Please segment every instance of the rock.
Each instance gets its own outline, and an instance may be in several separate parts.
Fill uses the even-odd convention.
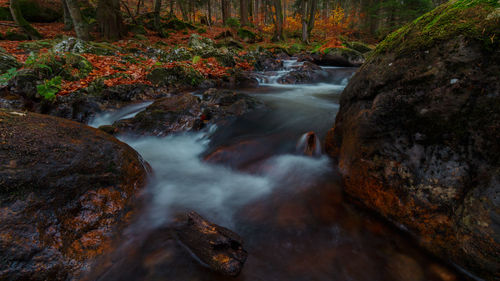
[[[329,73],[313,63],[305,61],[303,65],[297,67],[283,76],[278,79],[278,83],[285,84],[300,84],[324,82],[330,77]]]
[[[40,40],[28,41],[20,43],[19,42],[18,48],[21,49],[25,50],[29,52],[36,51],[47,48],[47,49],[54,48],[52,47],[61,41],[62,40],[56,39],[47,39],[45,40]]]
[[[13,31],[8,31],[3,38],[4,40],[15,41],[24,41],[29,40],[29,38],[26,34],[22,33],[12,32]]]
[[[283,64],[282,60],[275,58],[277,57],[270,52],[266,51],[267,52],[261,52],[257,54],[255,54],[255,62],[254,66],[255,70],[260,71],[275,71],[283,69]]]
[[[196,70],[191,67],[179,65],[175,66],[170,68],[157,68],[152,71],[147,77],[148,80],[155,85],[162,86],[189,87],[198,86],[205,78]]]
[[[211,39],[203,37],[197,34],[191,34],[191,35],[188,42],[188,46],[196,52],[201,52],[207,49],[211,49],[215,48],[214,42]]]
[[[372,51],[374,49],[369,46],[368,45],[361,42],[354,41],[352,42],[345,43],[347,47],[354,50],[359,52],[363,54],[365,54]]]
[[[53,47],[53,51],[57,53],[66,53],[68,52],[77,54],[88,53],[99,55],[115,55],[121,49],[111,44],[96,42],[88,42],[72,37],[64,38],[64,39]]]
[[[321,53],[316,53],[312,55],[313,61],[315,64],[327,66],[334,66],[347,67],[358,66],[362,65],[365,61],[364,55],[355,50],[347,48],[332,48],[323,54]]]
[[[329,133],[326,140],[326,149],[331,156],[337,158],[344,178],[346,193],[383,216],[401,225],[418,238],[421,244],[435,254],[460,266],[482,278],[489,280],[498,279],[500,243],[500,202],[498,198],[500,191],[500,89],[500,62],[499,40],[488,40],[500,36],[498,6],[492,2],[472,0],[448,2],[390,35],[373,52],[371,57],[354,76],[342,94],[334,128]],[[462,18],[460,25],[452,19]]]
[[[3,74],[9,70],[9,69],[14,68],[16,69],[21,67],[21,65],[17,60],[16,58],[9,54],[4,52],[0,52],[0,74]]]
[[[243,248],[243,241],[239,235],[228,229],[212,223],[206,220],[194,211],[186,214],[183,218],[179,219],[174,227],[174,232],[180,241],[189,248],[192,253],[213,270],[224,275],[237,276],[240,272],[247,258],[247,253]]]
[[[159,57],[160,61],[164,62],[168,62],[183,61],[191,60],[193,56],[193,53],[185,48],[181,47],[182,48],[178,48],[174,49],[167,53],[161,54]]]
[[[257,38],[256,34],[249,30],[244,28],[240,28],[237,32],[238,36],[239,37],[245,42],[249,43],[253,43],[255,42]]]
[[[261,103],[255,99],[247,95],[225,90],[208,89],[203,95],[203,100],[189,93],[180,94],[159,99],[149,106],[143,111],[137,114],[134,118],[116,121],[113,126],[116,130],[110,130],[121,134],[144,135],[152,135],[161,136],[173,133],[188,131],[194,131],[202,129],[208,123],[214,123],[221,122],[225,119],[234,116],[238,116],[260,107]]]
[[[1,280],[73,280],[87,269],[94,258],[110,250],[112,237],[128,220],[128,214],[139,190],[144,186],[146,174],[144,165],[139,155],[129,146],[102,132],[78,123],[50,116],[0,109],[0,234]]]

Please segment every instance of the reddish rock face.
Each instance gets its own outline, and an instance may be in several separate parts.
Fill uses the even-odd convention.
[[[111,240],[117,229],[127,221],[132,201],[140,188],[144,186],[146,174],[143,162],[138,154],[130,147],[105,133],[78,123],[50,116],[6,110],[0,110],[0,260],[0,280],[69,280],[78,278],[78,274],[87,270],[92,259],[106,252],[111,248]]]
[[[342,94],[339,111],[334,127],[327,137],[325,148],[331,156],[337,158],[344,178],[346,192],[387,218],[407,228],[426,248],[445,259],[449,260],[486,279],[499,279],[500,227],[500,141],[500,74],[498,43],[487,43],[486,36],[500,35],[498,29],[500,23],[494,7],[481,1],[471,1],[467,8],[456,8],[461,2],[452,1],[383,41],[368,62],[358,71]],[[463,18],[472,29],[463,33],[449,22],[442,22],[446,18]],[[452,32],[445,38],[434,39],[428,37],[443,35],[431,33],[436,27]],[[435,26],[426,30],[427,22],[432,22]],[[477,30],[477,34],[468,33]]]

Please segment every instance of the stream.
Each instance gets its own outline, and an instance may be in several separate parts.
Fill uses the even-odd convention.
[[[462,274],[438,261],[420,249],[413,240],[401,231],[387,224],[369,212],[361,210],[344,197],[341,188],[341,178],[330,159],[319,150],[311,157],[303,155],[299,149],[305,133],[314,131],[321,142],[334,122],[340,94],[357,68],[324,67],[329,79],[325,82],[303,85],[284,85],[277,83],[278,79],[300,63],[289,59],[282,71],[260,74],[260,86],[255,89],[240,91],[263,100],[266,107],[239,117],[223,127],[210,126],[203,131],[172,135],[164,137],[120,138],[140,153],[151,166],[154,172],[144,195],[148,198],[136,220],[123,234],[116,251],[98,263],[88,280],[167,280],[171,281],[218,280],[276,281],[347,280],[366,281],[389,280],[468,280]],[[240,275],[235,278],[222,276],[203,266],[181,246],[171,239],[149,235],[154,229],[167,225],[179,212],[194,210],[210,221],[233,230],[242,237],[249,255]],[[130,106],[115,112],[103,113],[89,124],[96,127],[124,118],[129,118],[146,107],[149,102]]]

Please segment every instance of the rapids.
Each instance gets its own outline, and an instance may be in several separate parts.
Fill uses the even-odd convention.
[[[305,132],[314,131],[317,137],[314,142],[322,140],[334,121],[341,92],[356,69],[348,68],[324,67],[331,79],[328,83],[301,85],[281,85],[275,81],[299,63],[285,60],[285,70],[277,72],[260,74],[261,86],[257,89],[241,91],[261,99],[268,106],[264,109],[247,114],[220,128],[213,126],[201,132],[172,135],[165,137],[119,138],[138,151],[153,169],[149,186],[145,190],[146,201],[134,223],[125,232],[115,253],[98,261],[88,280],[217,280],[278,281],[343,280],[369,281],[384,280],[463,280],[463,276],[425,253],[401,231],[386,224],[376,217],[356,207],[343,197],[339,175],[330,159],[321,153],[320,145],[316,143],[316,157],[305,156],[297,150],[297,143],[305,142]],[[217,275],[191,257],[187,251],[172,240],[159,237],[148,237],[148,233],[168,224],[176,214],[186,210],[194,210],[212,222],[229,228],[241,235],[249,257],[240,275],[234,278]],[[130,106],[119,111],[98,116],[90,125],[97,126],[111,123],[118,119],[127,118],[146,107],[147,103]]]

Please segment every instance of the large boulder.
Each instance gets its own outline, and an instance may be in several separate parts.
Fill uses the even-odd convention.
[[[392,34],[378,46],[374,53],[355,75],[341,95],[340,108],[333,128],[327,136],[326,149],[330,155],[337,158],[344,178],[346,192],[370,208],[405,228],[419,239],[420,243],[432,252],[486,279],[499,279],[500,253],[500,132],[500,7],[497,1],[466,0],[448,2]]]
[[[0,280],[68,280],[77,279],[79,275],[87,269],[94,258],[110,250],[112,238],[128,219],[132,205],[137,193],[145,183],[146,171],[140,156],[129,146],[102,132],[78,123],[50,116],[7,110],[0,110],[0,261]]]

